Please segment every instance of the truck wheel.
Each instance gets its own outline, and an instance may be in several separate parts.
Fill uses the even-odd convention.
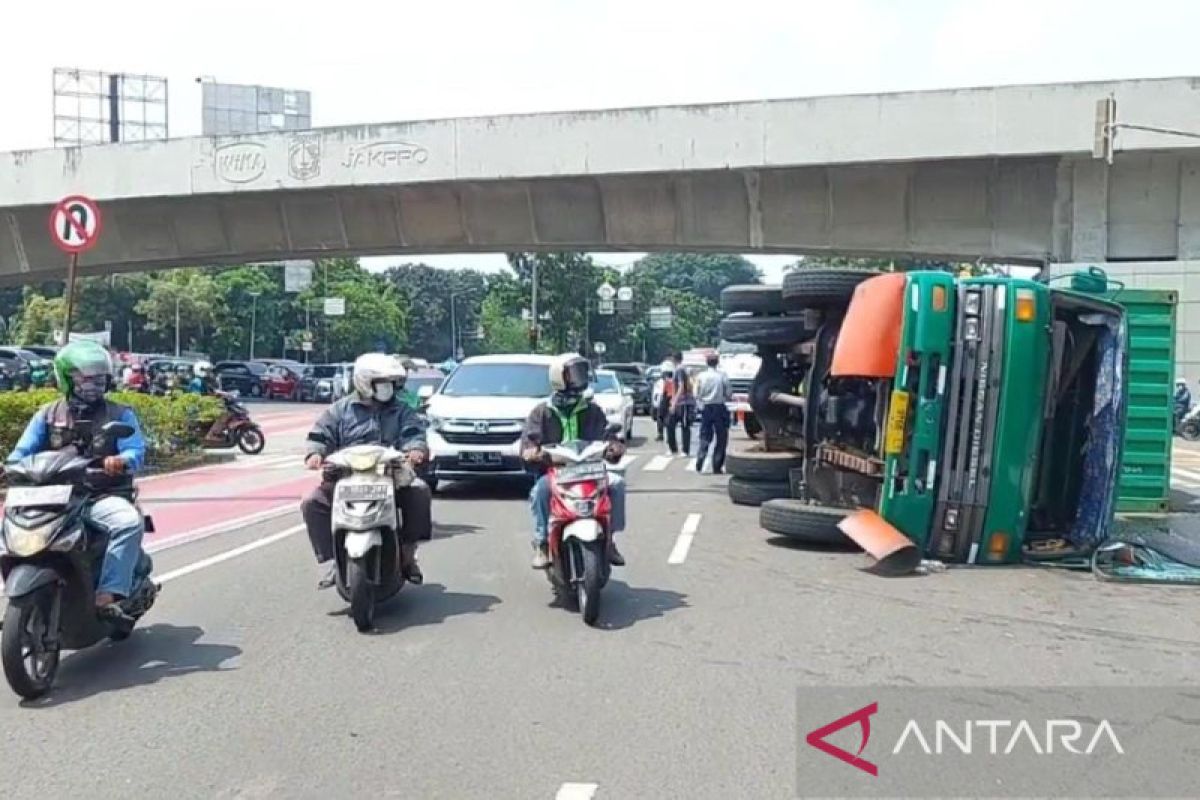
[[[848,514],[849,510],[812,505],[796,499],[774,499],[763,503],[760,508],[760,525],[768,531],[810,544],[837,545],[853,546],[853,542],[836,526]]]
[[[743,478],[731,477],[727,484],[727,492],[733,504],[748,506],[759,506],[770,500],[790,497],[790,483],[786,481],[780,482],[749,481]]]
[[[803,456],[795,451],[767,452],[759,446],[752,446],[745,449],[731,450],[727,453],[726,468],[730,475],[745,481],[785,483],[790,481],[790,470],[803,465]]]
[[[813,338],[815,331],[805,327],[803,319],[799,317],[734,315],[724,318],[720,324],[720,335],[722,339],[734,343],[764,346],[785,347]]]
[[[744,416],[743,423],[744,431],[749,438],[756,439],[761,435],[763,429],[761,423],[755,414],[748,414]]]
[[[785,305],[790,309],[819,308],[848,305],[857,286],[865,280],[880,274],[874,271],[860,270],[839,270],[814,267],[794,270],[784,276],[781,293]]]
[[[776,285],[735,285],[727,287],[721,291],[720,300],[722,312],[726,314],[745,312],[755,314],[776,315],[785,312],[780,286]]]

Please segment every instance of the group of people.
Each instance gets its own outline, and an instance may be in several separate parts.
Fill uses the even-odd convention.
[[[304,464],[311,470],[323,470],[322,481],[302,500],[301,511],[319,570],[318,589],[335,584],[334,544],[331,523],[331,506],[335,474],[324,469],[327,457],[339,450],[358,444],[382,444],[401,450],[415,469],[420,470],[430,459],[423,414],[400,400],[406,379],[405,367],[396,357],[375,353],[361,356],[354,365],[354,392],[325,409],[308,435]],[[137,415],[131,408],[109,400],[105,394],[115,386],[110,354],[96,342],[82,341],[66,345],[53,361],[62,397],[37,410],[7,460],[12,463],[42,451],[74,447],[84,456],[97,458],[107,474],[130,481],[145,461],[146,446]],[[557,358],[549,368],[553,395],[535,408],[526,421],[521,444],[523,457],[537,477],[529,496],[533,525],[533,568],[549,567],[547,548],[550,507],[547,447],[567,441],[607,441],[605,460],[618,463],[626,451],[624,442],[609,433],[604,412],[591,398],[589,362],[574,353]],[[104,537],[106,551],[94,599],[101,617],[123,617],[119,602],[130,594],[145,532],[143,516],[134,504],[132,492],[102,495],[85,508],[86,524]],[[417,478],[410,486],[397,488],[397,503],[404,517],[400,532],[402,577],[417,585],[424,580],[416,558],[418,542],[432,538],[432,503],[429,485]],[[625,491],[620,475],[611,475],[609,492],[612,502],[612,535],[625,526]],[[132,433],[114,441],[78,433],[83,430],[93,431],[112,421],[126,423]],[[203,394],[213,391],[212,376],[202,369],[196,371],[192,389]],[[624,557],[613,546],[609,558],[614,565],[624,565]]]
[[[732,398],[732,389],[728,378],[719,367],[719,355],[713,351],[706,358],[706,368],[693,378],[684,367],[682,353],[676,352],[661,364],[660,375],[652,392],[652,406],[657,428],[656,441],[663,441],[665,434],[667,454],[678,455],[681,448],[684,457],[691,457],[691,430],[699,418],[700,431],[695,471],[702,472],[711,446],[713,474],[723,473],[731,419],[727,404]]]

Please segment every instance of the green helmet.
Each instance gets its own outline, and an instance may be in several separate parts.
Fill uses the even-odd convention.
[[[103,396],[112,373],[112,366],[108,352],[97,342],[86,340],[69,343],[58,352],[54,360],[54,367],[59,389],[63,395],[69,397],[73,394],[84,402],[95,402]]]

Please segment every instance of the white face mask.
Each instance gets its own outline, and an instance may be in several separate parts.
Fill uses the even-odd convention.
[[[378,402],[385,403],[389,402],[394,397],[395,391],[395,384],[388,382],[383,382],[374,384],[373,391],[373,396]]]

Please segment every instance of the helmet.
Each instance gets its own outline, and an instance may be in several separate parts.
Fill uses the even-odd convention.
[[[95,403],[103,397],[112,375],[112,364],[108,353],[99,343],[89,340],[82,340],[67,344],[56,355],[54,361],[54,370],[58,386],[63,395],[69,397],[73,396],[86,403]]]
[[[668,359],[663,361],[660,367],[660,371],[663,376],[673,376],[675,369],[675,364],[672,360]]]
[[[193,364],[192,369],[194,375],[199,378],[205,378],[212,374],[213,368],[212,363],[202,360]]]
[[[353,385],[361,400],[374,399],[384,402],[391,400],[395,393],[403,387],[407,373],[402,363],[396,357],[381,353],[370,353],[358,356],[353,367]],[[389,384],[391,389],[377,390],[376,384]]]
[[[1175,381],[1175,385],[1178,386],[1186,386],[1186,380],[1182,378],[1177,378]]]
[[[590,364],[586,359],[575,353],[566,353],[557,357],[549,366],[549,377],[552,388],[557,392],[570,392],[581,393],[588,387],[590,375]]]

